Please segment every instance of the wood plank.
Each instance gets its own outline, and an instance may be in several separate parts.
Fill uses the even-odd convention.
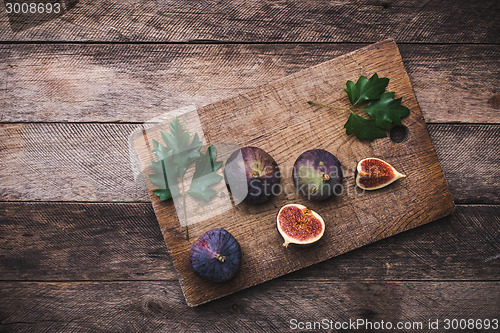
[[[166,280],[177,280],[154,214],[150,204],[79,204],[43,203],[0,203],[0,280],[131,280],[135,279]]]
[[[76,201],[147,202],[146,191],[135,183],[128,154],[128,135],[140,125],[123,125],[100,124],[27,124],[5,124],[0,126],[0,167],[2,171],[0,178],[3,185],[0,191],[2,200],[15,201]]]
[[[36,46],[18,44],[14,45],[0,45],[0,64],[1,122],[143,122],[170,110],[191,104],[204,105],[245,92],[256,87],[354,50],[363,45],[349,44],[320,44],[180,45],[106,45],[44,44]],[[426,122],[500,123],[500,112],[491,100],[500,93],[500,80],[496,70],[500,64],[500,48],[493,45],[411,45],[401,44],[400,49]]]
[[[497,1],[472,2],[464,0],[431,2],[414,0],[402,2],[386,1],[357,1],[295,0],[280,4],[269,0],[243,3],[236,1],[213,2],[208,0],[191,2],[169,0],[132,2],[99,0],[91,2],[79,1],[65,14],[48,21],[39,19],[39,25],[35,26],[31,21],[36,20],[36,16],[30,20],[25,29],[15,26],[13,31],[3,7],[0,18],[0,35],[4,41],[103,41],[126,42],[144,41],[167,42],[203,41],[250,42],[374,42],[387,38],[395,38],[398,42],[451,43],[498,43],[499,24],[497,18],[499,7]]]
[[[88,201],[111,202],[150,202],[146,192],[134,182],[128,155],[128,136],[140,125],[126,124],[36,123],[38,124],[0,124],[0,181],[2,185],[0,192],[0,201]],[[497,148],[499,144],[500,125],[430,124],[428,128],[455,203],[499,203],[499,172],[491,166],[498,165]]]
[[[178,281],[153,211],[150,204],[11,203],[0,203],[0,280],[33,281],[72,281],[161,280]],[[381,281],[400,280],[481,280],[497,280],[500,275],[499,206],[459,205],[452,216],[378,242],[283,277],[287,281],[317,280],[334,281],[369,280]]]
[[[208,304],[197,308],[188,308],[184,303],[180,289],[175,282],[154,281],[103,283],[20,283],[6,282],[0,283],[0,331],[90,331],[94,332],[121,331],[178,331],[201,332],[253,331],[278,332],[290,330],[290,321],[294,319],[301,321],[320,321],[324,318],[334,321],[355,321],[359,319],[371,322],[391,322],[396,327],[398,321],[411,321],[422,322],[423,327],[415,326],[410,329],[396,330],[403,332],[427,331],[428,320],[439,319],[440,331],[444,331],[444,319],[449,318],[498,319],[500,292],[500,282],[359,282],[303,281],[299,283],[279,279]]]
[[[473,125],[461,127],[456,127],[454,131],[445,125],[435,125],[431,131],[432,140],[436,143],[436,148],[440,161],[444,161],[449,188],[454,194],[462,188],[468,188],[471,194],[476,192],[476,198],[472,194],[467,201],[469,203],[482,203],[480,189],[484,186],[490,187],[489,183],[494,184],[500,184],[500,170],[497,169],[500,164],[500,156],[497,152],[491,155],[487,152],[490,148],[484,144],[491,145],[497,149],[500,147],[500,134],[498,130],[488,134],[486,133],[489,128],[494,128],[487,125]],[[500,198],[500,190],[496,186],[490,188],[488,196],[491,198],[492,202],[498,203]],[[481,176],[477,177],[472,175],[471,169],[481,170]],[[453,149],[447,149],[444,147],[456,147]]]

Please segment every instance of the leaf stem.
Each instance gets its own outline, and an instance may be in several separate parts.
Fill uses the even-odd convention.
[[[313,105],[325,107],[339,110],[343,110],[347,111],[351,110],[351,106],[350,108],[342,108],[328,105],[312,101],[307,101],[308,104]]]
[[[211,165],[212,172],[215,172],[214,166],[214,162],[212,158],[211,149],[212,145],[209,145],[207,149],[208,150],[208,154]]]
[[[184,188],[184,181],[182,176],[181,179],[182,194],[183,200],[183,211],[184,215],[185,231],[186,240],[189,240],[189,235],[187,218],[186,199],[186,194]]]

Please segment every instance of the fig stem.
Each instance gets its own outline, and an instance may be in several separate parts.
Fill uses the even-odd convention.
[[[225,258],[227,257],[223,256],[219,255],[221,254],[217,254],[216,253],[215,258],[221,262],[225,262]]]
[[[308,104],[313,105],[325,107],[334,109],[341,110],[349,111],[352,108],[342,108],[328,105],[312,101],[307,101]]]

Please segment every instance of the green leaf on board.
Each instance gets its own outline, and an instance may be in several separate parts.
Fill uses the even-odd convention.
[[[383,129],[389,130],[393,124],[397,125],[401,125],[401,118],[405,117],[409,115],[409,109],[401,104],[402,98],[394,99],[394,92],[388,92],[384,93],[385,89],[389,82],[389,78],[379,78],[376,72],[368,80],[365,76],[361,76],[355,84],[353,81],[347,81],[345,90],[352,105],[348,110],[350,110],[357,104],[367,101],[371,101],[362,109],[373,118],[367,119],[351,112],[344,126],[347,135],[355,134],[358,139],[367,139],[371,141],[377,138],[382,138],[387,136]],[[342,110],[342,108],[312,101],[307,101],[308,104]]]
[[[362,109],[373,118],[375,119],[375,124],[379,127],[386,129],[390,129],[392,124],[401,125],[401,118],[409,115],[409,109],[401,104],[402,98],[394,99],[394,92],[386,92],[380,96],[380,99],[371,102]]]
[[[208,201],[215,195],[215,191],[209,187],[219,182],[223,178],[215,172],[222,167],[222,162],[217,161],[217,151],[214,145],[208,146],[206,154],[200,153],[201,143],[197,134],[192,137],[188,131],[184,130],[183,126],[176,117],[173,122],[169,123],[170,133],[160,132],[162,138],[166,145],[163,145],[156,140],[152,140],[153,146],[153,154],[157,157],[158,161],[149,161],[154,173],[149,175],[150,180],[159,187],[152,192],[162,200],[174,198],[182,194],[179,190],[179,186],[186,171],[191,164],[195,161],[195,171],[189,189],[187,193],[194,197]]]
[[[351,112],[350,116],[344,126],[347,135],[355,134],[359,140],[367,139],[371,141],[377,138],[382,138],[387,136],[384,130],[381,129],[375,125],[375,119],[367,119],[363,117],[357,115]]]
[[[378,99],[385,89],[389,82],[389,78],[379,78],[377,73],[374,73],[372,77],[368,80],[365,76],[361,76],[355,84],[353,81],[347,81],[345,90],[352,105],[355,105],[361,102],[370,100],[374,100]]]
[[[201,154],[200,158],[196,162],[196,168],[188,193],[192,196],[203,200],[208,201],[216,194],[215,190],[211,189],[210,186],[218,183],[223,178],[215,172],[222,166],[222,162],[216,161],[217,155],[215,146],[211,145],[207,149],[206,154]]]
[[[168,148],[168,149],[172,151],[172,158],[174,165],[174,170],[169,170],[178,177],[182,178],[189,165],[195,160],[200,157],[199,151],[202,144],[197,133],[196,133],[191,141],[191,134],[183,128],[184,126],[179,121],[177,117],[175,117],[173,122],[169,122],[170,132],[171,133],[161,132],[161,136]]]
[[[202,145],[197,133],[192,138],[190,133],[184,129],[184,125],[179,120],[176,116],[173,121],[169,123],[170,133],[161,131],[160,133],[165,145],[160,144],[157,140],[152,140],[154,150],[151,152],[157,157],[157,161],[149,161],[154,173],[149,175],[150,180],[159,188],[153,190],[153,193],[162,201],[182,195],[186,235],[186,239],[189,239],[187,221],[186,198],[187,194],[205,201],[209,201],[217,192],[209,187],[219,182],[223,178],[215,172],[222,166],[222,162],[216,161],[217,155],[215,146],[211,145],[208,148],[206,154],[199,153]],[[184,192],[183,179],[186,171],[194,161],[195,163],[195,171],[188,192]],[[182,186],[179,190],[179,184]]]

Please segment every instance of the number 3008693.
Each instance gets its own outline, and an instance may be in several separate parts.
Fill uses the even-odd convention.
[[[60,3],[28,3],[18,2],[12,3],[7,1],[5,4],[6,13],[9,14],[49,14],[53,13],[58,14],[61,12],[62,8]]]

